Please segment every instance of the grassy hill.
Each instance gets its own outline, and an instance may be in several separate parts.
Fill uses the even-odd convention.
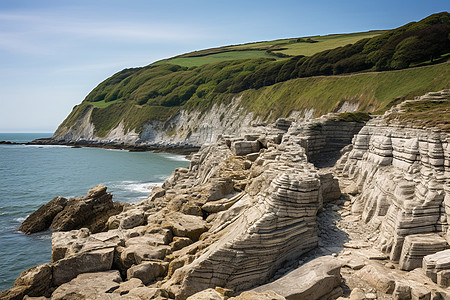
[[[152,65],[159,65],[168,63],[187,67],[198,66],[205,64],[238,59],[265,58],[274,58],[278,60],[284,60],[290,57],[297,56],[310,56],[322,51],[332,49],[354,43],[362,39],[376,37],[386,31],[370,31],[368,32],[346,34],[339,34],[320,36],[303,37],[262,42],[251,43],[203,50],[185,54],[156,62]]]
[[[450,14],[445,12],[432,15],[418,22],[413,22],[393,30],[278,40],[208,49],[185,54],[140,68],[125,69],[115,74],[101,83],[76,107],[60,127],[71,127],[88,107],[94,107],[91,117],[97,136],[103,137],[123,120],[126,129],[140,132],[145,125],[155,120],[168,121],[182,110],[195,110],[206,111],[216,103],[228,103],[235,95],[242,95],[242,107],[268,120],[286,116],[293,111],[313,109],[316,116],[334,111],[343,100],[357,102],[359,110],[365,112],[381,112],[389,107],[390,102],[423,94],[426,92],[449,88],[450,76],[448,58],[450,54]]]

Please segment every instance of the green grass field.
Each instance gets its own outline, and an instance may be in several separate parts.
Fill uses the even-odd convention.
[[[179,57],[171,59],[159,61],[153,64],[156,65],[160,65],[166,63],[176,64],[181,66],[188,67],[198,66],[211,63],[215,63],[223,61],[232,60],[242,59],[263,58],[275,58],[277,57],[268,54],[262,50],[247,50],[243,51],[234,51],[222,52],[203,56],[189,57]]]
[[[291,56],[296,56],[300,55],[309,56],[322,51],[339,47],[354,43],[361,39],[374,37],[386,31],[371,31],[367,32],[344,34],[336,34],[332,35],[308,37],[303,39],[311,38],[316,43],[301,42],[297,42],[298,38],[283,39],[272,41],[268,41],[237,45],[228,46],[197,51],[185,54],[156,62],[152,65],[160,65],[166,63],[174,64],[186,67],[190,67],[230,60],[254,58],[267,58],[284,59],[268,53],[265,51],[269,50],[273,52]]]

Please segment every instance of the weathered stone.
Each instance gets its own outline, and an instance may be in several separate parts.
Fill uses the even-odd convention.
[[[129,268],[135,264],[140,264],[145,261],[150,260],[162,260],[167,255],[170,250],[170,246],[156,246],[148,245],[134,244],[125,248],[117,249],[117,250],[120,255],[120,264],[125,270]]]
[[[116,289],[120,287],[122,280],[118,271],[106,271],[108,272],[87,273],[78,275],[77,277],[69,282],[63,284],[56,289],[52,294],[51,300],[83,299],[109,299],[105,297],[107,296],[113,297],[111,299],[117,299],[121,296],[111,293]]]
[[[188,297],[186,300],[203,300],[207,299],[214,300],[223,300],[225,299],[223,295],[211,288],[210,288],[197,293],[193,295]]]
[[[134,265],[127,270],[127,279],[129,280],[132,278],[138,278],[146,285],[152,282],[158,277],[163,276],[167,269],[168,268],[164,266],[169,264],[168,263],[156,262],[144,262],[138,265]]]
[[[448,245],[445,239],[436,234],[419,234],[417,235],[410,235],[406,237],[404,242],[399,265],[401,270],[411,270],[415,268],[422,267],[422,260],[424,256],[446,249]],[[443,256],[448,256],[450,252],[446,252]],[[436,281],[436,276],[434,276],[434,281]],[[433,257],[430,259],[433,260]]]
[[[43,264],[31,268],[22,272],[18,278],[14,281],[14,286],[28,286],[27,291],[27,295],[32,296],[40,296],[44,295],[49,296],[48,293],[52,285],[52,266],[49,264]]]
[[[448,272],[450,272],[450,249],[441,251],[431,254],[424,256],[423,261],[423,268],[425,271],[427,276],[434,282],[438,282],[438,274],[441,273],[440,276],[441,280],[440,286],[446,287],[446,280]]]
[[[170,245],[172,249],[172,251],[176,251],[181,249],[193,243],[191,239],[186,237],[174,237],[172,242]]]
[[[97,272],[110,270],[113,262],[114,252],[114,248],[104,248],[106,249],[95,250],[87,252],[83,252],[79,254],[61,259],[54,264],[53,269],[53,284],[57,286],[67,282],[78,276],[79,274],[91,272]]]
[[[246,291],[235,297],[232,297],[228,299],[231,300],[286,300],[286,298],[280,295],[273,291],[264,291],[260,292],[252,291]]]
[[[50,226],[51,229],[56,230],[61,230],[66,231],[83,227],[89,228],[91,232],[99,232],[106,229],[105,225],[109,217],[122,211],[122,205],[118,203],[113,203],[111,194],[106,193],[106,187],[102,185],[97,185],[97,186],[89,190],[86,196],[69,199],[64,207],[54,218]]]
[[[241,156],[260,151],[261,145],[259,141],[236,141],[231,144],[231,151],[232,151],[234,155]]]
[[[117,289],[112,292],[117,293],[120,295],[128,294],[131,290],[136,288],[143,287],[144,287],[144,285],[140,278],[132,278],[124,282],[120,283],[120,285]]]
[[[183,237],[187,237],[194,241],[198,240],[198,239],[202,233],[208,230],[206,223],[201,217],[182,214],[180,213],[172,213],[167,216],[165,221],[162,224],[163,227],[171,229],[175,236]]]
[[[11,288],[6,290],[0,291],[0,299],[5,300],[22,300],[27,293],[28,293],[30,286],[18,285],[20,286],[15,286]]]
[[[133,289],[127,294],[124,296],[128,296],[130,300],[138,299],[141,300],[160,300],[167,299],[164,294],[162,290],[158,288],[144,287],[139,287]]]
[[[379,263],[372,262],[360,270],[356,272],[357,276],[368,283],[373,287],[382,292],[386,294],[392,294],[394,290],[395,286],[395,279],[388,273],[386,273],[386,269]]]
[[[324,256],[307,263],[277,280],[271,283],[255,288],[254,291],[259,292],[267,291],[271,290],[284,297],[287,299],[294,299],[299,300],[303,299],[308,300],[318,299],[325,296],[333,291],[341,282],[340,270],[341,266],[341,262],[335,258],[330,256]]]
[[[26,234],[29,234],[46,230],[49,228],[53,220],[58,213],[62,211],[67,203],[67,199],[62,197],[55,197],[54,199],[43,205],[39,209],[34,212],[20,225],[19,230]]]

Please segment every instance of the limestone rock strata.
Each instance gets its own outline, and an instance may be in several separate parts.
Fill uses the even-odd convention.
[[[228,210],[218,214],[210,228],[211,239],[215,234],[221,238],[203,251],[189,264],[177,269],[171,279],[162,286],[182,299],[206,288],[220,286],[240,291],[251,287],[264,280],[269,279],[284,261],[295,258],[315,247],[317,243],[317,230],[315,217],[321,203],[320,182],[319,176],[311,164],[307,163],[303,149],[291,138],[287,137],[278,148],[273,147],[263,151],[250,168],[250,172],[254,177],[245,189],[246,194]],[[240,213],[232,214],[233,209]]]
[[[241,137],[222,136],[217,143],[204,145],[199,152],[192,155],[189,168],[177,168],[160,188],[155,188],[146,200],[123,207],[122,213],[111,216],[103,223],[108,231],[102,232],[88,228],[66,231],[54,232],[52,236],[52,262],[42,269],[49,279],[42,281],[55,299],[62,297],[65,291],[84,297],[86,293],[79,286],[94,276],[99,276],[99,290],[90,290],[96,298],[129,299],[146,294],[156,297],[183,299],[209,288],[227,291],[228,296],[239,293],[269,280],[285,262],[294,260],[317,246],[318,238],[316,216],[325,201],[340,197],[340,188],[330,171],[319,171],[308,161],[301,143],[303,137],[286,131],[291,122],[280,121],[278,126],[258,126]],[[39,292],[43,287],[25,278],[18,283],[14,293],[24,296],[31,287]],[[96,187],[82,199],[109,198],[104,187]],[[63,208],[54,219],[73,220]],[[240,295],[238,299],[251,299],[251,293]],[[83,211],[81,206],[70,206],[74,212]],[[29,270],[27,274],[35,274],[35,270]]]
[[[354,201],[352,209],[353,213],[361,215],[364,221],[379,227],[380,235],[376,244],[382,251],[389,254],[390,259],[396,262],[400,261],[404,268],[409,269],[420,266],[423,256],[445,249],[449,241],[448,228],[450,200],[450,137],[449,133],[427,128],[405,128],[401,125],[387,124],[383,116],[368,122],[353,140],[352,150],[344,154],[336,166],[336,171],[342,175],[342,185],[345,192],[358,194]],[[446,239],[437,237],[426,243],[426,236],[432,232]],[[425,96],[420,99],[429,99]]]

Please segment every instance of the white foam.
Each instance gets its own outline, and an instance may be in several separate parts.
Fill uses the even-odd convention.
[[[16,221],[20,223],[22,223],[24,220],[25,222],[25,220],[28,216],[24,217],[19,217],[14,219],[14,221]]]
[[[149,194],[153,188],[157,186],[161,186],[164,182],[146,182],[126,181],[121,181],[120,183],[116,184],[115,184],[110,188],[115,189],[117,189],[129,191],[139,193],[145,194]]]
[[[163,153],[160,155],[168,159],[176,161],[182,161],[189,162],[191,161],[187,159],[185,155],[181,155],[165,153]]]

